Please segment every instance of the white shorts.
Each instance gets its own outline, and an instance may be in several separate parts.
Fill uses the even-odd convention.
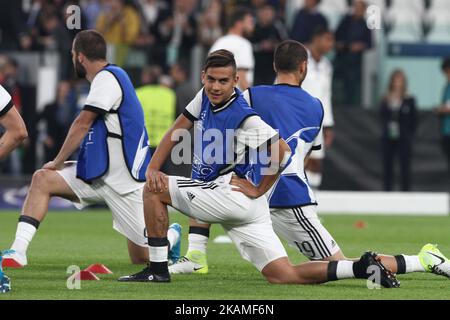
[[[216,223],[221,224],[235,244],[242,257],[253,264],[260,271],[269,263],[281,257],[287,257],[287,254],[281,242],[273,230],[268,203],[264,196],[257,199],[251,199],[240,192],[231,190],[229,183],[232,174],[230,173],[211,182],[203,182],[183,177],[169,176],[169,191],[173,207],[190,217],[204,223]]]
[[[89,205],[98,204],[106,204],[112,212],[113,220],[113,228],[135,244],[144,247],[148,247],[147,240],[144,217],[142,196],[143,188],[121,195],[115,191],[99,179],[91,184],[86,183],[76,177],[76,162],[68,162],[64,169],[57,171],[62,177],[79,199],[79,203],[73,202],[77,209],[81,209]]]
[[[320,221],[317,215],[316,205],[310,205],[301,207],[285,209],[271,209],[271,215],[274,231],[281,237],[288,241],[289,245],[296,248],[308,258],[311,260],[321,260],[331,256],[340,250],[339,246],[327,230]]]

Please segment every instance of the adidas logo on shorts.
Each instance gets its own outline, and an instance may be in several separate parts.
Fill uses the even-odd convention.
[[[190,201],[192,202],[192,201],[195,197],[195,195],[188,191],[187,194]]]

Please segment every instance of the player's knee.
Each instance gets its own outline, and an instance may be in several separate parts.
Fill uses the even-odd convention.
[[[284,279],[282,279],[282,277],[274,275],[269,275],[271,276],[266,276],[267,281],[272,284],[285,284]]]
[[[44,169],[39,169],[33,174],[31,187],[37,189],[41,191],[46,191],[48,188],[48,180],[49,182],[48,174],[48,170]]]
[[[294,279],[293,274],[294,273],[287,272],[285,273],[266,275],[265,276],[268,282],[272,284],[287,284],[298,283],[303,282],[298,277]]]
[[[160,201],[159,198],[159,194],[149,190],[147,187],[145,187],[143,193],[143,200],[147,202],[148,201],[152,202],[155,201]]]
[[[271,266],[262,270],[262,273],[269,283],[274,284],[284,284],[289,283],[290,276],[292,272],[291,273],[291,268],[289,265],[285,264],[282,269],[280,266],[273,267],[275,266]]]

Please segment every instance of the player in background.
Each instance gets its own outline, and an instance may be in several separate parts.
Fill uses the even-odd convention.
[[[251,11],[244,7],[237,7],[229,16],[227,23],[228,27],[228,30],[227,34],[219,38],[212,46],[209,52],[212,52],[221,49],[227,50],[233,53],[235,58],[239,78],[237,87],[242,91],[253,85],[255,64],[252,44],[248,39],[252,34],[254,30],[254,19]]]
[[[226,50],[218,50],[208,55],[202,74],[202,80],[204,87],[187,107],[184,113],[178,117],[173,126],[165,135],[151,160],[146,173],[147,185],[144,191],[144,209],[146,224],[149,231],[150,263],[147,268],[133,275],[121,277],[118,281],[145,282],[170,282],[167,257],[168,247],[167,231],[168,219],[167,205],[170,205],[192,218],[205,222],[221,224],[235,244],[242,257],[250,262],[272,283],[313,284],[348,278],[369,278],[369,266],[379,267],[381,284],[386,287],[397,287],[399,284],[393,275],[384,269],[383,265],[375,260],[373,253],[366,253],[357,261],[309,262],[295,266],[290,263],[283,246],[273,230],[268,203],[264,195],[277,180],[290,159],[290,148],[274,129],[267,125],[247,103],[236,87],[238,79],[235,61],[232,53]],[[195,141],[192,179],[174,176],[167,176],[159,170],[176,143],[172,135],[182,129],[186,131],[194,126],[198,137],[202,137],[206,134],[216,133],[214,142],[207,138]],[[250,149],[270,153],[270,168],[266,168],[258,186],[251,183],[246,179],[256,173],[248,158]],[[323,115],[319,102],[315,100],[313,113]],[[313,139],[317,136],[321,124],[317,123],[318,127],[306,135]],[[229,130],[233,130],[233,135],[229,135]],[[211,145],[215,151],[210,153]],[[221,137],[217,138],[217,131]]]
[[[3,257],[3,267],[22,267],[27,265],[27,249],[40,224],[47,214],[50,198],[57,196],[72,201],[78,209],[91,204],[104,203],[111,209],[113,217],[113,228],[126,237],[131,261],[136,264],[148,263],[148,251],[143,212],[142,191],[145,184],[145,169],[151,158],[142,108],[135,93],[133,86],[126,72],[119,67],[106,63],[106,43],[101,34],[92,30],[86,30],[78,33],[73,42],[72,53],[74,68],[78,77],[87,79],[91,84],[90,91],[83,109],[72,124],[63,145],[54,160],[47,163],[33,175],[31,185],[24,203],[17,227],[16,236],[11,248],[15,252],[7,254]],[[169,231],[169,238],[172,249],[179,249],[180,227],[177,223]],[[65,162],[79,147],[80,151],[77,162]]]
[[[331,146],[334,138],[334,120],[332,108],[332,87],[333,67],[326,55],[334,48],[334,36],[332,32],[324,26],[320,26],[313,32],[311,41],[307,47],[308,53],[308,57],[307,74],[305,79],[302,84],[302,88],[314,97],[318,98],[321,102],[324,110],[323,127],[323,141],[322,148],[310,154],[306,166],[306,171],[309,185],[315,190],[319,189],[322,181],[322,163],[325,156],[325,150]]]
[[[0,160],[2,160],[8,156],[17,146],[25,140],[28,136],[27,130],[22,118],[16,109],[14,105],[11,97],[9,93],[0,85],[0,126],[6,130],[0,139]]]
[[[308,258],[315,261],[330,261],[347,260],[337,243],[320,221],[317,215],[317,202],[313,191],[304,173],[304,160],[312,150],[320,149],[323,143],[321,132],[324,114],[321,102],[302,89],[302,83],[307,73],[307,50],[298,42],[289,40],[281,43],[277,48],[274,55],[274,66],[277,77],[277,85],[252,87],[243,93],[243,97],[268,125],[278,129],[281,137],[289,144],[292,154],[289,163],[266,195],[270,208],[272,221],[275,232],[288,241],[290,245],[296,248]],[[450,261],[434,246],[427,243],[416,256],[401,255],[391,256],[377,255],[392,272],[401,274],[411,272],[431,272],[450,277]],[[188,252],[185,257],[169,267],[170,273],[207,273],[206,249],[209,233],[208,225],[203,225],[191,219],[190,223]],[[243,187],[243,193],[252,188],[253,184],[247,180],[234,177],[230,184]],[[341,270],[345,274],[352,275],[351,261],[339,261]],[[261,177],[257,177],[252,183],[259,183]]]

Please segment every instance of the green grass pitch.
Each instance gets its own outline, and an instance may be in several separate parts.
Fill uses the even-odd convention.
[[[50,212],[29,248],[29,266],[24,269],[7,269],[6,273],[12,280],[12,292],[0,295],[0,300],[13,299],[168,299],[172,300],[211,299],[279,299],[283,300],[330,299],[450,299],[450,280],[427,273],[400,275],[401,289],[368,290],[364,280],[348,280],[313,286],[285,285],[270,285],[252,265],[241,259],[233,244],[215,244],[210,240],[208,249],[209,275],[174,275],[170,284],[136,283],[120,283],[116,281],[117,277],[138,271],[142,267],[130,265],[125,240],[122,236],[112,229],[112,219],[109,211],[97,210],[81,212]],[[348,257],[357,257],[367,249],[389,254],[416,254],[423,244],[430,242],[439,244],[442,251],[450,256],[450,217],[400,217],[378,216],[322,216],[323,222],[334,236]],[[70,290],[66,288],[67,266],[76,265],[84,268],[93,263],[103,263],[113,271],[114,275],[99,275],[102,281],[82,281],[80,290]],[[9,247],[16,231],[17,212],[0,212],[0,248],[5,249]],[[171,222],[178,221],[183,225],[182,255],[185,251],[187,244],[187,218],[179,214],[170,214]],[[296,263],[307,261],[295,249],[287,247],[291,261]],[[212,230],[210,239],[224,233],[223,229],[216,225]],[[368,227],[362,229],[353,227],[357,221],[364,221]]]

